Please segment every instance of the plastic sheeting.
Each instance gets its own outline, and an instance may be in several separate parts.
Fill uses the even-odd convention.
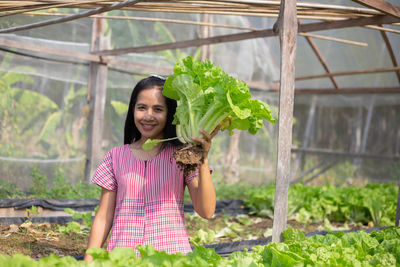
[[[66,208],[70,208],[82,212],[86,212],[93,211],[100,201],[94,199],[78,200],[67,200],[45,199],[0,199],[0,208],[4,208],[25,209],[30,208],[33,206],[37,206],[56,211],[62,211]],[[233,215],[236,214],[247,214],[249,210],[244,204],[244,201],[235,199],[237,200],[231,200],[217,201],[215,212],[217,214],[221,213]],[[71,216],[51,216],[46,217],[33,217],[31,222],[43,222],[60,223],[60,224],[72,221]],[[27,217],[2,217],[0,220],[0,225],[20,224],[27,220]],[[190,203],[184,203],[184,213],[194,213],[193,205]]]
[[[16,209],[23,209],[30,208],[33,206],[41,206],[41,207],[57,211],[62,211],[66,208],[70,208],[79,211],[92,211],[99,204],[99,200],[94,199],[78,200],[68,200],[46,199],[0,199],[0,208],[7,208],[12,207]]]

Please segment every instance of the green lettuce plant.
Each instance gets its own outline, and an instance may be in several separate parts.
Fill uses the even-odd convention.
[[[233,129],[244,130],[248,131],[252,134],[256,134],[259,129],[263,127],[263,119],[275,124],[275,119],[272,117],[270,107],[265,103],[256,99],[252,99],[248,85],[243,81],[237,79],[229,75],[218,66],[214,66],[208,59],[203,62],[195,60],[189,56],[176,64],[174,68],[174,74],[168,77],[164,85],[163,94],[167,97],[177,101],[177,107],[173,123],[177,125],[177,132],[178,136],[183,143],[194,143],[191,137],[199,137],[199,130],[204,130],[209,133],[215,129],[218,124],[222,124],[221,131],[227,130],[231,133]]]
[[[151,245],[140,245],[136,247],[140,253],[141,257],[136,257],[133,248],[116,248],[110,252],[101,248],[91,248],[86,252],[93,257],[94,261],[90,263],[79,261],[69,256],[60,258],[54,254],[37,260],[20,254],[15,254],[11,256],[0,254],[0,266],[27,266],[31,267],[48,266],[72,267],[77,266],[104,266],[117,267],[140,266],[166,266],[231,267],[248,266],[252,267],[271,266],[280,266],[284,267],[303,266],[399,266],[400,258],[400,227],[389,227],[379,231],[374,231],[369,234],[363,231],[346,233],[342,232],[335,232],[324,235],[314,235],[307,238],[299,229],[286,229],[282,234],[284,242],[272,242],[266,245],[257,245],[252,247],[253,253],[246,249],[234,252],[227,257],[222,257],[216,253],[214,249],[197,246],[192,251],[185,255],[181,253],[168,254],[164,251],[158,251]]]

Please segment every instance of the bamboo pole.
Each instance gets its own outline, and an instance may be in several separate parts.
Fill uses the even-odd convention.
[[[372,159],[386,160],[396,161],[400,160],[400,156],[396,155],[392,156],[381,154],[358,153],[352,152],[336,151],[327,149],[307,148],[302,148],[292,147],[291,150],[292,153],[305,153],[321,155],[328,155],[333,156],[357,158]]]
[[[281,1],[227,1],[222,0],[218,1],[162,1],[164,2],[156,1],[148,1],[140,5],[149,6],[161,6],[168,7],[180,5],[181,6],[185,6],[190,9],[196,6],[204,7],[221,6],[223,7],[228,6],[241,8],[264,7],[273,7],[278,9]],[[349,12],[362,14],[377,15],[382,13],[374,9],[368,8],[352,7],[348,6],[317,3],[299,2],[296,5],[298,10],[305,9],[323,9],[334,10],[342,12]],[[80,1],[77,0],[73,1],[1,1],[0,6],[6,6],[23,7],[29,4],[47,3],[68,4],[73,5],[77,4],[84,8],[83,4],[86,1]],[[93,3],[89,8],[95,8],[103,6],[106,4],[112,4],[116,1],[100,1],[105,3],[104,4],[100,3],[99,4]]]
[[[320,3],[302,2],[296,2],[296,7],[310,8],[327,9],[334,9],[343,11],[362,12],[372,14],[376,14],[381,13],[375,10],[370,8],[366,8],[352,7],[340,5],[324,4]],[[230,1],[219,0],[219,1],[224,2],[234,2],[258,4],[280,5],[281,1],[247,1],[241,0],[234,1],[230,0]]]
[[[54,55],[69,58],[74,57],[72,58],[88,61],[100,62],[103,60],[98,56],[94,55],[85,53],[77,52],[73,52],[51,47],[38,45],[30,43],[28,47],[27,43],[26,43],[18,41],[12,40],[7,39],[0,36],[0,45],[13,48],[37,52]]]
[[[331,73],[316,75],[312,75],[296,77],[295,80],[306,80],[310,79],[323,78],[337,76],[341,76],[359,74],[369,74],[373,73],[392,72],[396,72],[400,70],[400,67],[391,67],[389,68],[372,69],[368,70],[358,70],[354,71],[340,72]],[[273,81],[276,82],[278,81]]]
[[[325,40],[338,42],[348,44],[360,46],[365,47],[369,46],[367,45],[369,44],[362,42],[352,41],[338,38],[325,36],[321,35],[319,35],[308,33],[299,33],[299,35],[307,37],[311,37]]]
[[[85,17],[92,15],[101,13],[113,10],[122,8],[122,7],[135,4],[142,0],[128,0],[126,1],[114,4],[110,6],[95,9],[83,12],[73,15],[67,17],[52,19],[46,21],[34,23],[26,25],[14,27],[3,29],[0,30],[0,33],[7,33],[25,30],[31,29],[44,26],[52,25],[69,21]]]
[[[384,31],[385,32],[389,32],[393,33],[400,34],[400,30],[391,29],[386,27],[376,26],[372,25],[368,25],[363,27],[376,30]]]
[[[169,19],[159,18],[143,17],[121,16],[114,16],[106,15],[102,16],[98,15],[94,15],[89,18],[96,18],[101,17],[105,19],[126,20],[142,21],[157,22],[169,23],[182,24],[190,25],[203,26],[215,27],[232,29],[245,30],[252,30],[250,31],[262,30],[251,27],[246,27],[233,25],[223,24],[219,24],[204,22],[200,22],[185,20]],[[49,16],[67,16],[71,14],[55,13],[44,13],[28,12],[24,14],[30,15]]]
[[[295,89],[295,94],[375,94],[392,93],[390,94],[396,93],[400,93],[400,87],[387,87],[379,88],[373,87],[371,88],[348,88],[332,89],[328,88],[324,89],[311,89],[303,88]]]
[[[369,8],[362,8],[345,6],[314,3],[298,2],[297,5],[298,10],[307,9],[311,9],[332,10],[344,12],[353,12],[357,14],[362,14],[375,15],[382,14],[382,12]],[[204,8],[211,7],[217,1],[187,1],[187,3],[178,3],[181,5],[164,3],[163,4],[151,2],[147,2],[139,5],[140,7],[147,8],[157,7],[159,8],[178,7],[190,9],[194,8],[193,4],[203,3],[207,3],[207,5],[202,7]],[[226,3],[232,4],[233,3],[245,3],[248,5],[242,6],[249,9],[255,6],[259,8],[262,7],[277,7],[280,5],[280,1],[259,1],[255,2],[247,1],[219,1],[225,3],[224,6],[226,6]],[[199,8],[203,6],[195,5]]]
[[[89,63],[87,62],[83,62],[75,60],[60,59],[50,58],[42,56],[34,55],[27,53],[25,53],[9,49],[3,48],[0,47],[0,50],[5,52],[15,54],[21,56],[37,59],[42,60],[50,61],[55,62],[72,64],[81,65],[89,65]]]
[[[384,0],[353,0],[353,1],[365,6],[375,9],[387,14],[400,18],[400,7],[391,4]]]
[[[385,27],[372,25],[366,25],[368,26],[363,26],[366,28],[378,30],[385,32],[389,32],[397,34],[400,34],[400,30],[397,30]],[[396,25],[396,23],[394,23],[391,25]]]
[[[327,22],[323,22],[324,27],[322,28],[320,23],[310,23],[299,26],[299,32],[307,32],[320,30],[337,29],[348,27],[352,27],[369,25],[374,24],[372,25],[383,24],[390,24],[399,21],[397,18],[386,15],[386,16],[380,15],[376,16],[357,18],[353,18],[344,20],[340,20]]]
[[[136,8],[141,8],[148,11],[162,11],[156,9],[168,9],[172,12],[178,9],[193,10],[199,11],[203,10],[206,11],[214,8],[218,10],[231,10],[229,9],[238,10],[243,10],[248,12],[252,11],[253,12],[259,10],[264,10],[267,8],[273,8],[279,5],[279,1],[268,1],[270,2],[275,4],[266,5],[259,2],[254,2],[254,5],[234,5],[232,1],[227,1],[216,6],[217,1],[186,1],[186,3],[178,2],[174,1],[162,2],[164,3],[156,2],[151,2],[139,3]],[[383,14],[373,9],[361,8],[355,8],[343,6],[327,5],[322,5],[315,3],[305,3],[303,4],[298,4],[298,12],[304,12],[315,10],[318,12],[336,12],[337,15],[341,15],[343,12],[352,13],[354,14],[350,16],[365,15],[372,15]],[[82,5],[81,8],[92,8],[97,7],[100,5]],[[199,5],[199,3],[205,3],[205,5]],[[226,3],[230,3],[228,7]],[[267,3],[269,2],[264,1],[262,2]],[[323,11],[317,11],[322,9]],[[127,7],[126,9],[131,9]],[[163,10],[164,12],[167,10]]]
[[[320,51],[314,41],[310,36],[306,36],[306,39],[311,48],[314,52],[320,62],[327,73],[331,73],[331,71],[326,61],[322,55]],[[330,79],[335,88],[338,89],[339,87],[334,77],[330,77]]]
[[[222,10],[188,9],[190,10],[182,9],[160,9],[150,8],[146,9],[138,8],[130,8],[125,10],[134,11],[159,12],[168,13],[185,13],[202,14],[225,15],[245,16],[264,17],[278,17],[278,12],[274,10],[260,10],[259,12],[244,10],[238,10],[232,11]],[[304,19],[321,20],[340,20],[348,18],[361,17],[367,17],[367,15],[359,15],[351,13],[339,14],[340,13],[318,12],[305,12],[299,11],[299,17]],[[33,15],[40,15],[40,13],[33,13]],[[8,15],[10,13],[6,13],[2,16]],[[27,13],[27,11],[23,11],[23,13]]]
[[[389,55],[391,59],[392,63],[394,67],[398,67],[398,65],[394,50],[393,49],[389,39],[386,33],[387,32],[381,31],[381,35],[385,43],[388,50]],[[400,71],[397,71],[396,74],[399,84],[400,84]]]
[[[245,9],[241,10],[234,9],[230,11],[225,9],[205,9],[201,8],[195,9],[191,8],[189,9],[159,8],[146,8],[132,7],[125,10],[136,11],[159,12],[168,13],[188,13],[203,14],[205,13],[217,15],[226,15],[249,16],[259,16],[263,17],[266,16],[272,17],[273,15],[277,16],[278,12],[274,10],[273,11],[265,10],[249,10]],[[361,17],[370,17],[370,15],[366,15],[353,13],[345,14],[338,13],[316,12],[305,12],[299,11],[299,17],[307,19],[328,20],[341,19]]]
[[[41,5],[40,7],[24,9],[13,12],[9,12],[2,14],[0,14],[0,17],[8,16],[12,15],[21,14],[23,13],[35,11],[48,9],[53,8],[66,7],[64,6],[74,7],[70,5],[72,4],[70,3],[63,3],[61,4],[55,4]],[[92,1],[85,1],[85,3],[100,2],[102,1],[90,0]],[[81,4],[80,2],[79,4]]]

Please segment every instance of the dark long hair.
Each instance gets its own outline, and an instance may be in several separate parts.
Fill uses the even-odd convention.
[[[128,109],[124,130],[124,144],[129,144],[140,139],[141,135],[134,122],[134,109],[138,96],[140,92],[146,89],[150,89],[154,87],[158,87],[162,91],[165,80],[164,78],[157,76],[150,76],[139,81],[134,88],[132,92]],[[177,104],[175,100],[166,97],[167,113],[167,118],[165,127],[163,133],[163,138],[171,138],[176,137],[176,126],[172,124]],[[172,144],[172,145],[177,146],[183,144],[177,139],[168,142]]]

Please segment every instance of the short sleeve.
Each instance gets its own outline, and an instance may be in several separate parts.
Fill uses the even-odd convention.
[[[194,171],[183,179],[185,179],[185,184],[188,185],[193,179],[199,175],[198,170],[197,168],[195,171]],[[213,171],[210,167],[210,173],[211,175]]]
[[[91,181],[93,183],[108,190],[115,191],[117,190],[117,179],[116,181],[112,160],[112,156],[111,151],[109,151],[104,158],[100,163]]]

